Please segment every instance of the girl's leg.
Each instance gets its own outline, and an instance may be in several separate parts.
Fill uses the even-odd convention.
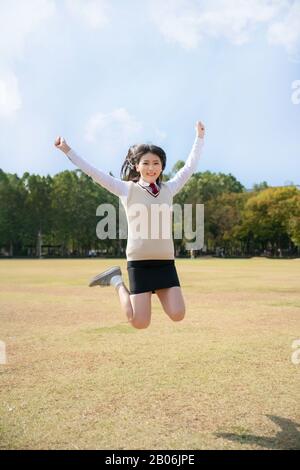
[[[138,294],[134,294],[130,295],[130,299],[132,304],[133,312],[133,317],[131,321],[132,326],[139,329],[146,328],[150,325],[151,317],[151,300],[152,292],[151,291]]]
[[[174,321],[179,321],[183,319],[185,315],[185,305],[180,286],[174,286],[174,287],[155,290],[158,296],[164,310],[170,318]]]
[[[128,290],[124,283],[117,285],[116,289],[118,293],[121,305],[121,306],[129,321],[134,327],[139,329],[146,328],[149,326],[151,319],[151,298],[152,292],[147,292],[139,294],[135,294],[131,295]]]
[[[133,317],[133,312],[132,305],[130,299],[130,294],[125,284],[121,282],[116,288],[116,289],[118,293],[121,305],[123,311],[127,317],[127,318],[130,323]]]

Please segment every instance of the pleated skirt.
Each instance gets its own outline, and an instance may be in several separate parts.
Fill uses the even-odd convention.
[[[158,289],[168,288],[176,286],[180,286],[180,284],[176,268],[174,259],[168,260],[141,260],[127,261],[127,269],[128,273],[130,294],[137,294],[151,291],[153,294]]]

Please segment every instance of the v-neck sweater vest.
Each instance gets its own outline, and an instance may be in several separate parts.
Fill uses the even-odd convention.
[[[128,228],[126,255],[128,261],[135,260],[166,259],[174,259],[174,246],[172,234],[172,210],[173,196],[167,185],[162,182],[160,188],[160,192],[156,195],[151,194],[148,190],[140,186],[138,183],[131,182],[127,199],[122,198],[122,203],[127,216]]]

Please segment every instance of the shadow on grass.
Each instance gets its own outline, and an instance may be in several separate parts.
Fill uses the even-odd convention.
[[[82,330],[83,333],[92,334],[96,334],[115,333],[119,333],[128,334],[135,333],[136,331],[127,321],[126,324],[119,324],[112,326],[108,327],[108,326],[103,327],[99,327],[91,329],[86,329]]]
[[[274,437],[268,437],[242,433],[241,434],[227,433],[215,433],[216,437],[238,442],[241,444],[255,444],[267,449],[288,450],[300,450],[300,423],[293,422],[292,420],[270,415],[265,415],[281,428]]]

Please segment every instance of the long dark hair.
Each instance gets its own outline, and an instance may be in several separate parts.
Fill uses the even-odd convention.
[[[126,157],[121,168],[120,176],[122,180],[128,181],[132,181],[137,182],[140,177],[140,173],[136,171],[135,165],[139,163],[142,156],[147,153],[150,152],[156,155],[160,158],[162,166],[162,171],[158,178],[156,179],[156,183],[161,184],[163,176],[162,173],[165,168],[166,164],[166,155],[165,151],[161,148],[155,145],[151,144],[135,144],[130,147]]]

